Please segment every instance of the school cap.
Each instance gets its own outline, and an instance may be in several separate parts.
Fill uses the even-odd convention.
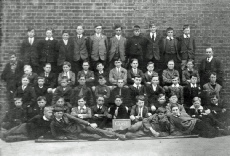
[[[96,23],[98,24],[95,24],[94,28],[96,28],[100,26],[102,27],[102,24],[100,23]]]
[[[171,104],[171,109],[174,107],[178,107],[178,108],[180,107],[176,104]]]
[[[124,28],[119,24],[115,24],[114,29],[114,30],[118,28],[122,28],[120,29]]]
[[[133,30],[140,30],[140,26],[136,25],[133,27]]]
[[[157,115],[159,113],[165,113],[166,111],[166,109],[162,107],[159,107],[156,111]]]

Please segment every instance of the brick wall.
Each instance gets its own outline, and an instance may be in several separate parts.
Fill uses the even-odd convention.
[[[230,4],[229,0],[0,0],[1,14],[0,12],[1,21],[0,25],[2,29],[2,33],[0,53],[0,75],[8,59],[8,52],[13,51],[18,52],[23,39],[26,35],[26,27],[29,25],[35,27],[37,37],[45,37],[45,28],[49,26],[53,27],[56,31],[55,32],[54,37],[60,39],[62,29],[67,29],[71,31],[71,36],[73,36],[77,25],[82,23],[85,27],[85,32],[87,36],[93,34],[93,27],[94,23],[101,22],[105,27],[104,33],[110,37],[113,35],[112,27],[114,23],[122,23],[125,30],[124,32],[126,36],[130,36],[132,27],[135,24],[140,25],[144,34],[147,29],[149,21],[153,21],[159,25],[159,30],[164,32],[165,29],[170,26],[175,29],[176,35],[180,35],[183,24],[191,24],[191,33],[196,36],[198,50],[197,51],[197,64],[204,55],[205,49],[208,45],[214,48],[216,56],[221,59],[224,66],[224,79],[225,77],[224,88],[222,94],[224,99],[229,99],[230,87],[229,88],[230,78],[230,69],[228,68],[230,65],[229,52],[230,44],[230,30],[229,32],[230,24],[229,20],[230,12]],[[5,84],[2,80],[0,83],[0,101],[3,106],[2,113],[5,109],[6,100],[5,95]]]

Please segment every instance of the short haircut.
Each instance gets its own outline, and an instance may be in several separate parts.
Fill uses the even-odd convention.
[[[94,27],[95,28],[99,26],[103,27],[102,26],[102,24],[100,23],[96,23]]]
[[[177,107],[179,110],[179,106],[176,104],[171,104],[171,109],[175,107]]]
[[[71,63],[66,61],[63,63],[63,66],[66,65],[70,67],[71,69]]]
[[[186,24],[187,25],[183,25],[183,30],[184,30],[191,27],[189,26],[191,25]]]
[[[216,93],[215,92],[211,92],[210,95],[210,99],[215,98],[219,99]]]
[[[30,80],[26,74],[24,74],[21,79],[27,78],[28,80],[29,82]]]
[[[166,98],[165,94],[159,94],[158,97],[158,99],[164,97],[165,97],[166,100]]]
[[[155,77],[157,77],[159,80],[159,75],[157,73],[152,75],[152,79],[151,80]]]
[[[123,97],[119,95],[116,95],[115,98],[115,100],[118,98],[122,99],[120,100],[123,101]]]
[[[193,103],[197,101],[201,102],[201,98],[197,97],[194,97],[193,99]]]
[[[172,79],[176,79],[176,77],[178,81],[179,80],[179,76],[176,74],[172,76]]]
[[[149,29],[150,28],[153,26],[157,26],[155,24],[151,22],[149,25]]]
[[[55,110],[53,109],[55,108],[49,106],[44,108],[44,112],[51,111]]]
[[[178,98],[176,93],[172,92],[170,95],[170,98],[174,96],[176,96]]]
[[[137,61],[139,63],[138,59],[134,58],[132,58],[130,62],[130,63],[134,63],[132,62]]]
[[[154,63],[151,61],[147,63],[147,68],[149,65],[153,65],[154,67]]]
[[[119,28],[123,29],[123,27],[119,24],[115,24],[114,29],[115,30]]]
[[[87,77],[83,74],[80,75],[78,80],[83,77],[85,80],[86,78]]]
[[[64,103],[65,102],[65,98],[62,96],[58,96],[58,97],[56,102],[61,99],[63,99]]]
[[[119,58],[115,59],[114,58],[114,62],[118,61],[122,62],[123,61]]]
[[[162,107],[159,107],[156,111],[157,114],[162,113],[166,114],[164,113],[166,113],[166,109]]]
[[[83,27],[81,28],[84,29],[84,26],[82,25],[78,25],[77,28],[79,27]]]
[[[101,75],[97,78],[100,79],[105,79],[106,80],[104,76]]]
[[[100,65],[100,64],[104,66],[102,62],[98,62],[97,61],[96,66]]]
[[[135,25],[133,28],[134,31],[139,30],[140,30],[140,26],[139,25]]]
[[[190,80],[192,77],[198,77],[198,74],[194,73],[193,72],[190,76]]]
[[[90,64],[88,60],[84,60],[82,64],[83,66],[84,63],[88,63],[89,67],[90,65]]]
[[[45,77],[41,76],[38,76],[38,80],[42,79],[45,80]]]
[[[13,56],[17,57],[17,53],[15,52],[9,52],[9,57]]]
[[[39,96],[37,99],[37,101],[41,101],[42,100],[47,101],[45,96]]]
[[[64,114],[64,108],[63,107],[55,106],[53,109],[53,111],[54,113],[59,112],[63,112]],[[45,106],[45,108],[46,108],[46,107]],[[45,109],[44,110],[45,112]]]
[[[170,62],[176,63],[175,62],[172,58],[172,60],[170,60],[166,63],[168,64]]]
[[[141,78],[142,79],[141,75],[136,75],[135,74],[134,79],[137,78]]]
[[[54,29],[50,28],[46,28],[45,32],[50,31],[53,33],[54,33]]]
[[[29,65],[24,65],[24,70],[28,68],[32,70],[32,67]]]
[[[206,50],[209,49],[211,49],[213,53],[213,48],[211,47],[207,47],[209,48],[206,48]]]
[[[102,94],[98,94],[100,95],[96,96],[96,100],[98,100],[98,98],[102,97],[104,100],[104,96]]]
[[[143,95],[139,95],[137,96],[136,97],[136,101],[137,103],[140,99],[140,101],[145,101],[145,96]]]
[[[65,33],[69,34],[69,31],[65,30],[63,30],[62,33],[62,35]]]
[[[22,98],[18,97],[16,97],[15,99],[14,97],[14,102],[17,101],[19,101],[19,99],[22,103]]]
[[[61,81],[65,81],[64,80],[68,82],[68,77],[66,76],[62,76],[61,79]]]
[[[78,102],[81,98],[82,99],[85,101],[88,99],[84,96],[79,96],[77,99]]]
[[[172,27],[168,27],[166,30],[166,32],[171,31],[173,31],[173,28]]]
[[[33,28],[35,27],[30,26],[27,27],[27,32],[29,32],[36,29]]]
[[[211,72],[209,76],[210,77],[212,75],[217,76],[216,72]]]
[[[190,62],[194,65],[194,60],[193,59],[189,59],[187,62],[187,63]]]
[[[52,68],[51,63],[46,63],[45,62],[44,67],[47,65],[50,65]]]

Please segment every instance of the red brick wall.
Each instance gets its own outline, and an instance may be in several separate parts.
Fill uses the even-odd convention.
[[[13,51],[18,52],[22,40],[26,35],[26,27],[30,25],[35,27],[37,36],[42,37],[45,35],[44,31],[46,27],[51,26],[56,30],[54,37],[56,38],[60,38],[62,29],[70,29],[73,37],[77,24],[82,24],[86,27],[85,34],[90,36],[93,32],[93,24],[100,21],[105,27],[104,33],[109,37],[113,34],[112,29],[113,23],[122,23],[124,26],[126,36],[130,36],[132,27],[135,24],[140,25],[144,33],[147,30],[149,21],[153,21],[159,25],[159,30],[162,31],[170,26],[174,28],[177,36],[183,31],[181,31],[183,24],[191,24],[191,32],[196,37],[198,50],[196,57],[198,62],[204,56],[205,48],[210,45],[214,48],[216,56],[221,59],[224,66],[224,76],[225,80],[224,87],[222,94],[224,99],[229,99],[230,87],[229,88],[230,78],[230,61],[229,57],[230,39],[229,40],[230,32],[229,30],[230,26],[229,18],[230,14],[230,5],[229,0],[2,0],[1,11],[2,40],[0,52],[0,75],[8,59],[8,52]],[[0,87],[0,102],[4,105],[6,100],[5,95],[5,83],[1,80]]]

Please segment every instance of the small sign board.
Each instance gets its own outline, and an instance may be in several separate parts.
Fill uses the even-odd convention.
[[[122,130],[131,126],[131,120],[129,119],[113,119],[112,122],[112,126],[113,130]]]

